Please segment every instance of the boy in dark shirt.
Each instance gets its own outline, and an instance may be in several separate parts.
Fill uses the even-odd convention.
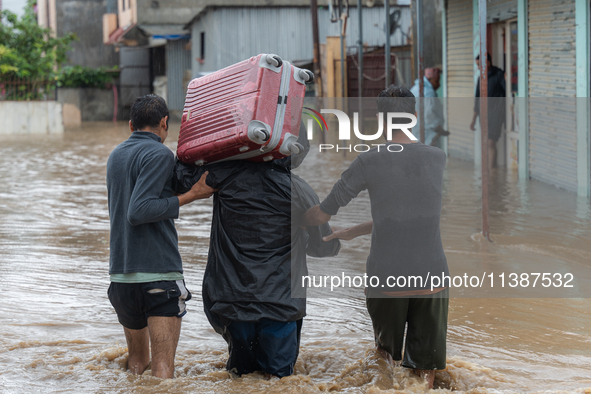
[[[350,239],[363,234],[372,234],[371,250],[366,265],[368,277],[375,276],[380,279],[380,288],[367,288],[367,308],[372,319],[376,344],[381,353],[397,361],[402,359],[402,351],[404,347],[403,366],[413,369],[427,380],[432,389],[435,369],[446,369],[446,341],[448,298],[448,289],[443,287],[431,290],[427,280],[410,280],[411,277],[426,279],[430,274],[449,276],[446,258],[442,246],[439,227],[442,199],[443,172],[446,159],[445,153],[437,148],[413,141],[401,131],[393,131],[391,141],[385,145],[395,144],[397,148],[376,147],[358,156],[344,173],[323,202],[306,212],[306,225],[317,225],[325,223],[363,190],[368,190],[370,196],[372,221],[344,230],[339,231],[324,239]],[[408,89],[392,85],[378,96],[378,111],[385,113],[415,113],[415,98]],[[402,277],[408,279],[393,286],[388,277]],[[408,324],[406,342],[403,347],[405,325]]]

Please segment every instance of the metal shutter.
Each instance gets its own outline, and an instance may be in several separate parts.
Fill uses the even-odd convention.
[[[573,191],[577,190],[576,131],[576,97],[575,0],[530,0],[529,7],[529,129],[530,137],[529,156],[531,177]]]
[[[169,40],[166,45],[166,49],[168,104],[169,110],[183,110],[185,101],[186,87],[183,83],[185,70],[191,70],[191,55],[189,50],[185,49],[189,42],[189,39],[180,39],[178,40]]]
[[[473,13],[472,0],[448,0],[447,7],[447,80],[448,112],[448,128],[451,134],[448,141],[448,151],[450,155],[467,159],[473,159],[474,139],[474,133],[469,128],[473,112],[475,85],[474,87],[473,54]]]

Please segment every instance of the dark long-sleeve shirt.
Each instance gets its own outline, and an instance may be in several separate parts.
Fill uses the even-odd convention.
[[[489,139],[498,140],[500,136],[502,128],[506,121],[506,103],[505,76],[502,70],[495,66],[491,66],[488,71],[487,94],[488,112],[488,128]],[[479,77],[477,84],[475,95],[474,112],[480,115],[480,98],[481,96],[480,81]]]
[[[128,139],[116,147],[110,155],[107,164],[107,183],[110,221],[111,225],[110,242],[110,274],[116,274],[140,272],[151,273],[182,272],[182,263],[178,248],[178,238],[173,219],[178,218],[179,212],[179,199],[174,194],[171,184],[175,159],[172,151],[161,143],[160,137],[150,132],[134,131]]]
[[[389,152],[385,146],[377,147],[359,155],[341,176],[326,199],[320,204],[320,209],[327,214],[336,215],[340,207],[345,206],[363,190],[368,190],[370,198],[373,226],[371,248],[366,267],[368,276],[378,276],[381,284],[385,284],[388,276],[420,276],[425,280],[430,275],[448,275],[448,269],[440,235],[440,219],[442,199],[443,172],[447,155],[442,150],[419,143],[401,145],[405,148],[400,152]],[[411,286],[379,289],[382,291],[419,290],[429,286]]]

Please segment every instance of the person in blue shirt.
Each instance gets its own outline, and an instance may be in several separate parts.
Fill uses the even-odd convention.
[[[425,137],[424,144],[441,147],[440,142],[440,137],[450,135],[443,127],[444,123],[443,107],[436,92],[440,85],[441,68],[427,68],[424,72],[424,82],[423,99],[424,105]],[[418,99],[416,104],[417,118],[417,124],[412,131],[414,136],[420,139],[420,113],[419,102]],[[419,79],[416,79],[414,85],[410,90],[415,97],[419,98]]]

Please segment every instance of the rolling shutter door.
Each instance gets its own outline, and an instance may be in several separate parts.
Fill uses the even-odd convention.
[[[473,112],[474,97],[473,46],[472,0],[448,0],[447,7],[447,80],[448,112],[448,128],[450,132],[448,147],[448,153],[452,156],[468,159],[473,159],[474,139],[474,133],[469,128]]]
[[[166,50],[168,97],[168,105],[169,109],[178,111],[183,110],[185,101],[186,87],[183,82],[186,69],[191,70],[191,52],[185,49],[190,40],[186,39],[180,39],[178,40],[169,40],[166,45]]]
[[[575,98],[576,94],[575,37],[575,0],[529,0],[529,11],[529,136],[530,144],[529,149],[530,171],[531,177],[573,191],[577,190],[576,133],[576,109]]]

